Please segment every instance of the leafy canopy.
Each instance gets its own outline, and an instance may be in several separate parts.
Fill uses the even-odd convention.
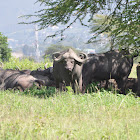
[[[78,20],[80,21],[81,25],[89,27],[90,25],[89,23],[93,20],[94,14],[104,14],[107,16],[106,17],[101,25],[95,30],[94,31],[95,35],[87,42],[93,42],[99,34],[106,32],[110,32],[110,36],[114,37],[114,46],[120,47],[128,49],[133,53],[140,51],[140,24],[139,26],[140,20],[140,0],[36,0],[45,8],[43,8],[39,11],[35,12],[35,14],[26,16],[27,17],[36,17],[36,20],[27,23],[30,23],[28,24],[34,23],[38,23],[39,25],[39,30],[44,29],[50,26],[58,25],[61,24],[66,25],[66,27],[60,30],[55,32],[55,34],[47,36],[48,37],[53,37],[57,35],[59,35],[63,36],[63,32]],[[86,20],[87,22],[84,21]]]

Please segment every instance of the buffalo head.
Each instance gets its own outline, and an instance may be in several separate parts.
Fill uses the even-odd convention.
[[[65,70],[72,71],[75,65],[75,63],[79,65],[83,64],[85,62],[86,58],[87,57],[85,53],[80,53],[79,56],[71,49],[68,49],[68,50],[61,52],[57,52],[52,55],[52,57],[55,62],[59,62],[63,63],[63,65],[65,69]]]

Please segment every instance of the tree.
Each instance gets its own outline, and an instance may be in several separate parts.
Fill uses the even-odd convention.
[[[100,31],[104,30],[106,25],[107,26],[108,26],[110,21],[111,21],[111,19],[109,20],[108,18],[108,22],[105,23],[104,22],[106,18],[107,18],[107,15],[101,14],[95,14],[91,23],[91,30],[90,28],[91,32],[92,33],[93,33],[97,31],[98,28],[98,32],[100,27]],[[107,47],[108,48],[109,46],[111,51],[114,47],[113,44],[114,46],[114,37],[115,39],[114,35],[111,34],[111,31],[104,31],[101,35],[105,36],[104,37],[103,39],[108,41],[106,48]],[[102,38],[100,37],[98,40],[97,37],[95,42],[101,42]],[[89,41],[90,43],[90,40],[94,39],[92,37]],[[103,24],[104,23],[104,26],[102,26]]]
[[[12,49],[8,48],[7,37],[3,35],[2,34],[0,31],[0,60],[4,61],[8,61],[10,59],[11,55],[11,50]]]
[[[62,24],[67,26],[61,30],[59,30],[52,35],[46,36],[49,37],[53,37],[57,35],[59,35],[63,36],[64,31],[68,28],[78,20],[80,21],[81,25],[89,27],[89,23],[93,18],[94,14],[99,13],[105,13],[107,16],[101,26],[95,31],[95,35],[88,41],[89,43],[94,41],[98,35],[104,32],[110,32],[110,36],[114,37],[114,43],[116,43],[112,46],[116,46],[123,48],[129,49],[133,53],[140,51],[139,46],[140,48],[140,24],[139,26],[140,20],[140,1],[138,0],[37,0],[40,4],[44,6],[45,8],[41,10],[36,12],[35,15],[27,15],[27,17],[31,17],[35,16],[37,19],[27,23],[31,24],[34,23],[38,23],[41,31],[41,29],[43,29],[48,28],[46,27]],[[85,23],[85,18],[89,22]],[[115,26],[115,30],[113,30],[114,28]]]

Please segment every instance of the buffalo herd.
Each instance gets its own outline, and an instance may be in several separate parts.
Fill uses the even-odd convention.
[[[53,61],[53,67],[51,67],[43,69],[39,69],[31,71],[32,70],[15,70],[9,69],[3,70],[5,69],[0,68],[0,88],[1,90],[12,89],[18,89],[21,91],[23,91],[35,85],[39,88],[43,86],[50,86],[58,88],[61,90],[65,90],[67,85],[68,86],[72,86],[73,90],[77,93],[82,92],[80,93],[85,93],[86,91],[87,86],[93,82],[97,82],[104,83],[102,87],[107,88],[110,84],[112,85],[120,91],[118,92],[125,94],[125,90],[131,89],[131,90],[139,95],[140,93],[140,85],[140,71],[140,64],[137,68],[137,73],[138,79],[136,78],[128,78],[129,75],[131,71],[133,64],[133,60],[134,56],[130,56],[128,51],[122,50],[120,51],[116,50],[112,50],[105,53],[94,54],[78,53],[80,54],[75,53],[71,48],[60,52],[56,52],[52,55]]]
[[[0,68],[0,88],[1,90],[12,89],[19,89],[20,91],[24,91],[24,90],[29,88],[33,86],[34,85],[35,85],[39,88],[41,88],[43,86],[55,86],[54,77],[53,79],[52,72],[52,67],[50,67],[44,70],[38,69],[33,71],[29,70],[21,70],[23,71],[10,69],[3,70],[5,69]]]

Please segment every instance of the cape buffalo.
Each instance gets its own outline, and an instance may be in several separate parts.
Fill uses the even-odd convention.
[[[38,86],[36,87],[42,87],[40,86],[44,85],[43,81],[37,79],[32,76],[27,74],[15,73],[11,75],[5,79],[3,79],[3,82],[1,86],[1,89],[5,90],[8,89],[19,89],[20,91],[24,91],[24,90],[33,86],[34,85]]]
[[[15,88],[19,88],[22,91],[26,89],[27,88],[31,88],[29,87],[33,86],[33,84],[37,85],[39,88],[41,85],[45,85],[45,84],[42,80],[35,78],[32,76],[28,74],[26,74],[22,71],[10,69],[3,70],[5,69],[0,69],[0,89],[4,89],[3,90],[11,88],[11,89]]]
[[[43,69],[39,69],[31,71],[30,75],[35,76],[37,75],[46,76],[51,80],[54,81],[53,74],[53,67],[48,67],[50,68],[45,68],[45,70]]]
[[[82,73],[83,75],[83,92],[85,92],[85,87],[93,81],[100,81],[104,80],[115,79],[117,83],[118,87],[119,88],[121,93],[125,93],[125,85],[127,81],[127,79],[131,71],[131,69],[133,65],[133,57],[128,57],[129,53],[124,50],[120,51],[122,52],[116,50],[112,50],[105,53],[99,54],[94,54],[90,57],[88,59],[86,63],[84,64]]]
[[[31,75],[36,78],[43,81],[45,84],[45,86],[53,86],[54,88],[55,84],[55,83],[53,75],[53,67],[48,67],[50,68],[45,68],[45,70],[41,69],[39,69],[31,71],[30,75]]]
[[[8,77],[12,75],[13,74],[17,73],[24,74],[24,72],[18,70],[8,69],[4,70],[6,69],[0,69],[0,78],[4,80]]]
[[[56,84],[56,88],[59,88],[60,84],[61,83],[67,86],[71,86],[71,84],[74,91],[75,92],[82,91],[82,70],[83,64],[86,60],[86,54],[82,53],[78,56],[72,49],[68,49],[68,50],[60,52],[57,52],[52,55],[53,61],[54,59],[53,66],[53,73],[55,80]],[[62,84],[61,85],[61,90],[62,88]]]
[[[32,75],[33,77],[44,82],[44,85],[47,86],[55,87],[55,81],[50,79],[48,76],[44,76],[39,74],[36,74]]]

